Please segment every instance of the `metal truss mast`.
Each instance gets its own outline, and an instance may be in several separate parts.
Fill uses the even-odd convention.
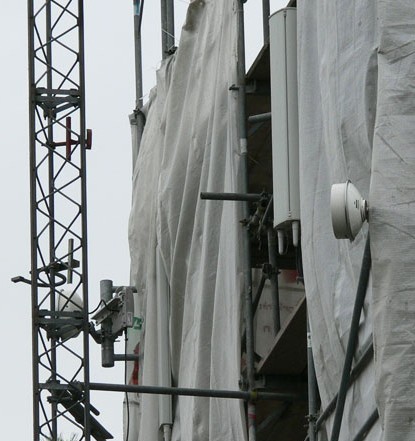
[[[57,440],[60,435],[77,434],[79,440],[90,440],[91,435],[98,439],[92,432],[98,430],[90,414],[89,377],[87,238],[86,229],[86,149],[90,147],[91,137],[85,126],[83,0],[28,0],[29,56],[31,228],[31,280],[17,278],[31,284],[32,299],[33,395],[33,437],[35,441]]]

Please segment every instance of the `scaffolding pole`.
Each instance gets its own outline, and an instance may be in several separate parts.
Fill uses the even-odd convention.
[[[313,356],[311,334],[309,320],[307,313],[307,355],[308,389],[308,421],[309,419],[308,435],[309,441],[317,441],[316,428],[316,418],[318,411],[318,388],[315,369]]]
[[[245,78],[246,74],[245,59],[244,3],[243,0],[238,0],[238,48],[237,52],[238,56],[237,68],[238,82],[237,86],[238,92],[238,116],[239,138],[239,145],[241,157],[241,192],[247,194],[248,192],[248,161],[247,138],[246,115],[246,91]],[[252,292],[251,253],[249,231],[245,227],[243,239],[243,252],[244,258],[243,262],[244,282],[245,286],[244,303],[245,332],[246,338],[246,369],[247,385],[249,390],[255,390],[254,342],[253,321]],[[248,439],[251,441],[256,441],[256,408],[255,401],[251,400],[247,404]],[[243,214],[245,219],[249,219],[250,213],[249,202],[243,202]]]
[[[371,429],[379,418],[379,414],[377,409],[375,409],[370,415],[362,427],[353,439],[353,441],[363,441],[366,437]]]
[[[267,226],[268,249],[269,263],[271,267],[271,272],[269,277],[270,281],[271,291],[272,305],[273,319],[274,331],[274,335],[277,335],[281,328],[280,312],[279,295],[278,273],[277,256],[277,242],[274,230],[272,226]]]
[[[134,29],[135,79],[135,108],[132,115],[130,115],[130,123],[131,127],[135,132],[135,138],[133,135],[132,158],[132,170],[134,170],[139,151],[145,123],[145,117],[143,113],[143,83],[142,60],[142,44],[141,29],[144,6],[144,0],[134,0]]]
[[[167,51],[168,51],[172,50],[175,44],[175,36],[174,15],[174,0],[167,0]]]
[[[363,308],[365,298],[370,274],[371,264],[370,241],[369,233],[368,235],[364,251],[354,307],[352,317],[348,343],[346,351],[343,369],[336,406],[336,410],[334,419],[332,432],[330,440],[333,441],[338,441],[339,437],[347,392],[349,386],[352,364],[357,344],[361,312]]]
[[[264,45],[268,43],[269,41],[269,26],[270,6],[270,0],[262,0],[262,4],[263,22],[263,33]]]
[[[299,401],[303,401],[307,398],[303,394],[297,393],[275,392],[268,392],[255,390],[249,391],[240,391],[207,389],[174,387],[169,387],[122,384],[96,383],[94,382],[89,385],[90,390],[103,391],[124,392],[161,395],[184,396],[231,399],[237,399],[247,401],[259,401],[263,400],[268,401],[288,401],[292,402]]]
[[[142,50],[141,27],[143,10],[144,0],[134,0],[134,37],[135,59],[135,81],[136,101],[135,105],[137,109],[142,109],[143,105],[143,90],[142,67]]]
[[[365,345],[362,354],[356,362],[354,367],[351,372],[349,382],[349,389],[350,387],[373,358],[373,341],[371,336],[369,343],[368,341]],[[318,432],[323,424],[327,419],[331,415],[335,409],[338,398],[338,394],[336,394],[318,418],[315,427],[315,431]]]
[[[161,8],[161,37],[162,53],[162,57],[164,60],[167,56],[168,49],[167,36],[167,26],[168,28],[167,21],[168,23],[167,16],[167,0],[161,0],[160,6]]]
[[[174,19],[174,0],[161,0],[161,21],[162,55],[163,60],[168,56],[170,51],[173,49],[175,40]]]

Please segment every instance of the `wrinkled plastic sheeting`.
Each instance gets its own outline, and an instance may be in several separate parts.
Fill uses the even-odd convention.
[[[371,214],[370,226],[371,230],[373,262],[373,305],[376,352],[376,367],[377,395],[385,433],[384,439],[388,441],[396,440],[407,441],[415,439],[415,280],[414,276],[415,260],[415,147],[415,3],[401,0],[392,2],[383,1],[378,4],[379,29],[378,67],[379,71],[376,127],[374,137],[370,194]]]
[[[415,125],[415,4],[406,0],[347,2],[340,0],[308,0],[299,2],[299,94],[302,239],[305,278],[317,375],[324,408],[338,390],[362,254],[367,230],[362,231],[353,243],[335,240],[331,229],[329,203],[331,184],[351,179],[369,201],[372,263],[371,287],[362,320],[359,341],[361,347],[373,328],[376,359],[349,390],[340,440],[351,440],[377,405],[380,413],[380,422],[371,430],[366,439],[390,441],[415,439],[415,349],[414,340],[415,306],[414,251]],[[331,431],[329,422],[325,430]]]
[[[139,384],[157,385],[156,267],[155,260],[156,245],[160,248],[170,287],[170,338],[173,385],[181,387],[189,387],[238,390],[240,374],[240,300],[243,287],[241,266],[240,235],[241,204],[237,202],[202,201],[199,196],[201,191],[224,192],[240,192],[240,154],[237,133],[237,92],[228,88],[237,82],[236,66],[237,28],[236,2],[225,0],[191,1],[177,53],[163,62],[157,74],[157,88],[152,93],[144,132],[133,178],[133,197],[129,228],[131,260],[131,278],[143,300],[142,310],[135,312],[144,316],[143,332],[140,338],[140,351],[144,358],[139,368]],[[193,397],[174,398],[174,413],[173,440],[242,440],[246,437],[243,410],[241,401]],[[141,394],[139,406],[138,441],[158,440],[159,421],[157,396]]]

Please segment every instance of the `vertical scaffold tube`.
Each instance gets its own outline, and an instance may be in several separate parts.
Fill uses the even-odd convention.
[[[271,226],[267,228],[268,244],[268,250],[269,262],[272,268],[271,269],[270,279],[273,313],[274,335],[278,333],[281,327],[280,315],[279,296],[278,274],[277,259],[277,241],[275,236],[275,232]]]
[[[54,162],[54,116],[52,110],[47,113],[47,137],[48,151],[49,193],[48,197],[49,215],[51,219],[55,219],[55,204],[54,177],[55,171]],[[48,64],[46,74],[47,81],[48,97],[52,99],[53,77],[53,72],[52,68],[53,64],[52,37],[52,9],[51,0],[47,0],[45,4],[46,10],[46,51]],[[50,293],[50,311],[56,312],[56,289],[55,270],[53,264],[56,260],[55,249],[55,224],[52,220],[49,224],[49,257],[50,269],[49,273]],[[57,381],[57,344],[58,342],[56,337],[52,337],[50,350],[51,370],[51,381]],[[51,402],[51,416],[52,438],[57,437],[58,431],[58,427],[57,414],[58,410],[56,402]]]
[[[30,145],[30,209],[31,213],[30,217],[31,221],[31,279],[32,335],[32,396],[33,418],[33,441],[39,441],[40,433],[39,427],[40,423],[39,394],[38,388],[39,382],[39,370],[38,355],[39,339],[37,319],[38,311],[37,266],[37,240],[36,242],[37,230],[36,187],[36,125],[34,106],[36,96],[35,75],[35,59],[34,55],[35,49],[34,38],[35,31],[34,5],[33,0],[28,0],[27,4],[28,22],[28,46],[29,94],[29,133],[30,137],[29,141]]]
[[[86,115],[85,92],[85,51],[84,14],[84,0],[78,0],[78,14],[79,74],[80,106],[79,104],[80,146],[80,157],[82,182],[81,189],[82,211],[81,215],[82,223],[82,282],[83,316],[83,326],[84,380],[85,384],[84,397],[84,437],[85,441],[90,441],[91,437],[91,422],[90,413],[91,411],[89,386],[90,380],[89,341],[89,317],[88,313],[89,309],[88,260],[87,207],[86,166],[87,166],[86,155]]]
[[[167,8],[166,12],[167,16],[167,51],[168,51],[174,46],[175,42],[175,36],[174,15],[174,0],[167,0]]]
[[[237,66],[238,74],[238,81],[239,103],[238,107],[239,140],[241,159],[242,187],[240,192],[248,194],[248,161],[247,140],[246,117],[246,98],[245,75],[245,48],[244,25],[244,13],[243,0],[238,0],[238,62]],[[244,237],[243,256],[245,292],[244,299],[246,339],[246,359],[247,379],[249,390],[255,390],[254,351],[253,316],[252,297],[252,280],[249,231],[245,229]],[[250,401],[247,406],[248,432],[249,441],[256,441],[256,406],[254,402]],[[248,202],[244,202],[244,216],[247,220],[250,214]]]
[[[156,296],[157,312],[157,343],[158,385],[162,387],[171,387],[171,372],[169,322],[169,285],[160,249],[157,245],[156,252],[156,280],[157,292]],[[159,430],[163,433],[164,439],[166,441],[171,433],[171,428],[173,424],[172,407],[172,400],[171,396],[163,395],[159,395]]]
[[[170,49],[174,46],[174,39],[175,41],[174,32],[174,0],[161,0],[161,16],[162,38],[162,55],[163,59],[167,57]]]
[[[262,0],[263,23],[263,31],[264,45],[268,43],[269,41],[269,26],[270,6],[270,0]]]
[[[309,408],[308,412],[309,424],[308,433],[309,441],[316,441],[316,416],[318,411],[317,384],[314,362],[313,355],[312,347],[311,334],[308,316],[307,313],[307,359],[308,381],[308,404]]]
[[[102,322],[101,326],[101,330],[103,334],[103,340],[101,344],[101,358],[103,367],[114,367],[114,341],[111,336],[112,323],[109,317]],[[100,280],[100,295],[101,301],[105,306],[112,299],[113,289],[113,282],[110,280]]]
[[[143,97],[142,66],[142,53],[141,30],[142,15],[143,13],[142,3],[138,0],[134,0],[134,30],[135,64],[136,102],[136,109],[141,109],[143,105]]]
[[[135,85],[136,92],[135,107],[133,115],[130,116],[130,123],[133,131],[132,162],[133,166],[132,170],[134,171],[136,161],[139,152],[145,121],[144,115],[142,111],[143,105],[143,84],[142,61],[142,49],[141,26],[143,15],[143,10],[144,0],[134,0],[134,36],[135,58]]]
[[[162,57],[164,60],[167,56],[168,49],[167,32],[168,25],[167,10],[167,0],[161,0],[161,33],[162,53]]]

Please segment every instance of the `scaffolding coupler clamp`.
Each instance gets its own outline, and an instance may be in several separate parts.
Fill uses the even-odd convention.
[[[250,396],[249,401],[254,402],[258,400],[258,392],[255,388],[254,390],[249,391]]]
[[[308,414],[307,413],[306,418],[308,422],[309,423],[313,423],[317,422],[318,418],[319,415],[317,414]]]

